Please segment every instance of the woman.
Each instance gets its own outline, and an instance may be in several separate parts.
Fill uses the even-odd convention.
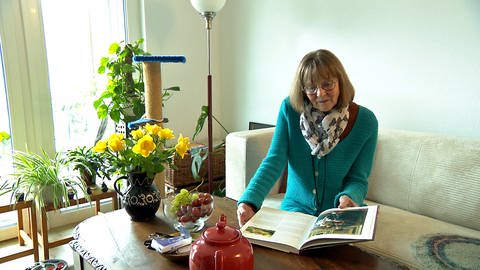
[[[370,173],[377,141],[378,125],[375,115],[368,109],[353,103],[354,89],[339,59],[328,50],[316,50],[305,55],[299,64],[289,97],[285,98],[281,106],[271,144],[267,155],[264,159],[239,200],[237,212],[240,225],[246,223],[262,205],[263,201],[279,176],[288,161],[288,175],[286,193],[281,205],[282,210],[295,211],[317,215],[323,210],[335,207],[343,208],[362,205],[368,189],[368,177]]]

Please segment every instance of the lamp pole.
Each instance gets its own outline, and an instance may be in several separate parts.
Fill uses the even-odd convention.
[[[226,0],[191,0],[192,5],[200,14],[205,20],[206,29],[207,37],[207,51],[208,65],[207,88],[207,98],[208,106],[207,123],[208,127],[207,131],[208,141],[208,156],[207,160],[208,186],[208,192],[212,194],[213,188],[213,155],[212,157],[213,149],[213,130],[212,115],[213,111],[212,106],[212,86],[211,63],[211,52],[210,31],[212,27],[212,23],[213,19],[218,11],[224,6]]]
[[[211,22],[215,14],[214,12],[208,12],[203,16],[205,16],[207,28],[207,47],[208,65],[207,88],[208,116],[207,114],[208,130],[207,129],[208,137],[208,157],[207,161],[208,181],[208,192],[212,194],[213,188],[213,159],[212,155],[213,151],[213,130],[212,115],[213,111],[212,102],[212,86],[211,63],[210,38]]]

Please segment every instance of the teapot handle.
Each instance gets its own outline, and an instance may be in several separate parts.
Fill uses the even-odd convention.
[[[128,179],[128,177],[124,175],[125,176],[122,176],[115,180],[114,184],[113,185],[113,186],[117,193],[121,195],[123,198],[124,194],[121,191],[119,186],[120,180],[127,179]]]
[[[222,250],[219,250],[215,251],[214,259],[215,261],[215,270],[223,270],[224,261],[223,258],[223,252]]]

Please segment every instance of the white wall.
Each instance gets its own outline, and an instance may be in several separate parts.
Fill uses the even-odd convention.
[[[228,0],[225,6],[215,18],[212,35],[213,39],[214,112],[230,130],[245,130],[249,121],[275,124],[279,104],[288,93],[294,71],[301,57],[307,52],[320,48],[330,49],[341,59],[356,89],[356,102],[373,110],[377,117],[381,128],[392,128],[441,133],[461,137],[480,138],[480,81],[480,2],[473,0],[413,0],[397,1],[363,0],[324,1],[316,0]],[[193,131],[199,107],[206,102],[206,50],[204,25],[188,1],[168,0],[145,0],[147,37],[149,52],[163,54],[186,54],[188,64],[165,67],[163,75],[166,86],[170,82],[180,84],[182,92],[168,103],[166,110],[173,125]],[[223,135],[216,126],[217,137]],[[165,18],[169,23],[161,23]]]
[[[207,76],[208,72],[206,31],[203,18],[198,14],[187,0],[180,1],[176,0],[144,0],[145,27],[147,50],[154,55],[186,55],[186,64],[165,63],[161,65],[162,84],[164,88],[176,85],[180,86],[181,92],[173,93],[173,97],[166,103],[163,113],[170,121],[168,126],[178,133],[192,137],[200,111],[202,105],[207,105]],[[219,87],[221,76],[218,63],[219,53],[217,23],[223,18],[221,13],[214,19],[211,35],[212,58],[213,94],[213,106],[214,115],[221,116]],[[197,141],[206,142],[207,122]],[[215,138],[224,138],[218,124],[214,128]]]

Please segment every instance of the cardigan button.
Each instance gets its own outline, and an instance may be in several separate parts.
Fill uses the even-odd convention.
[[[318,174],[318,171],[315,171],[314,174],[316,176],[318,176],[319,172]]]
[[[312,189],[312,193],[315,194],[316,194],[316,189],[314,189],[316,188]]]

